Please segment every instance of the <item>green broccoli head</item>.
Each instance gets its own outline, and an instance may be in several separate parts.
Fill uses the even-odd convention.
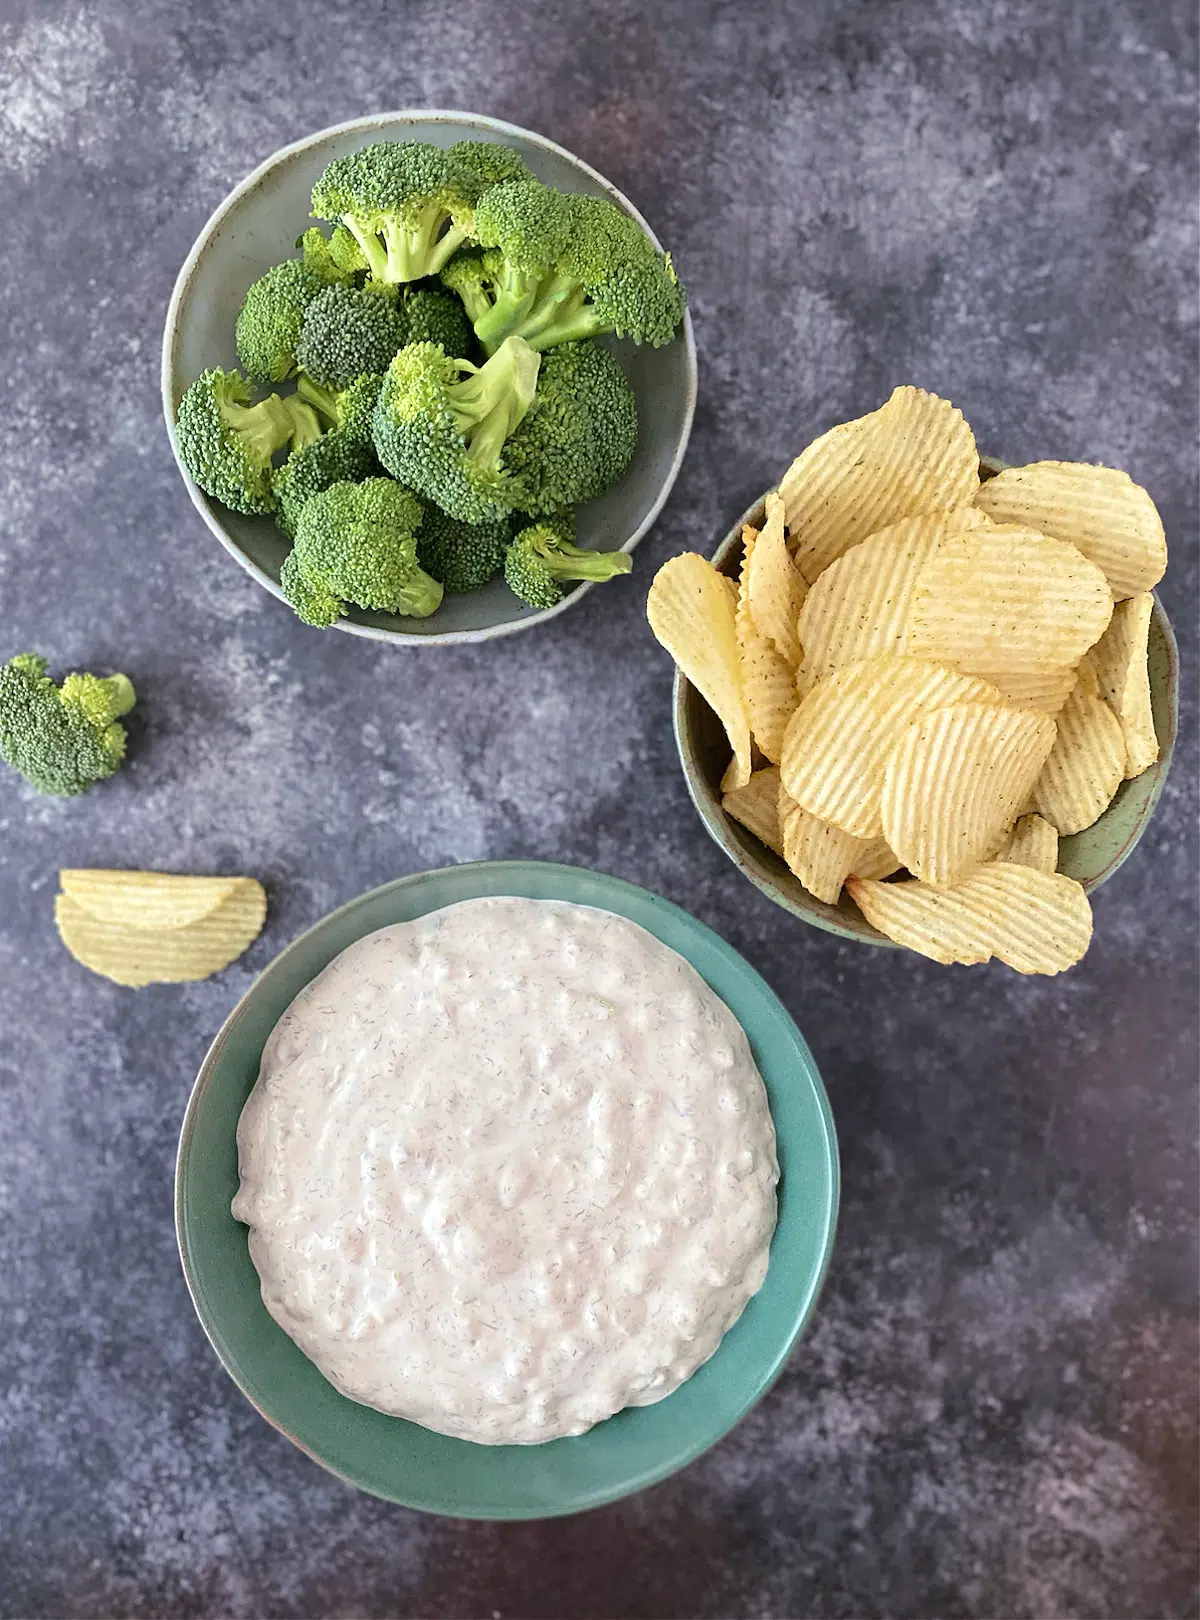
[[[477,247],[467,246],[456,252],[443,269],[440,278],[444,286],[458,298],[472,327],[483,320],[492,310],[492,291],[500,258],[494,250],[490,253]]]
[[[353,269],[366,266],[344,266],[335,256],[333,242],[316,226],[306,230],[296,241],[295,246],[300,250],[302,263],[323,285],[348,284],[351,280]],[[358,246],[344,229],[339,226],[356,254]]]
[[[512,527],[507,517],[489,523],[467,524],[449,516],[430,503],[426,507],[418,536],[417,555],[423,569],[442,584],[447,595],[464,593],[483,586],[502,568]]]
[[[389,478],[373,477],[357,483],[339,482],[312,496],[304,505],[297,524],[294,548],[281,573],[281,584],[291,605],[305,622],[322,626],[331,624],[352,604],[373,610],[424,618],[436,610],[442,600],[442,586],[422,570],[417,560],[416,531],[423,517],[422,505],[410,492]]]
[[[397,354],[386,373],[373,418],[374,446],[381,463],[394,476],[453,517],[467,523],[493,522],[521,504],[522,491],[503,459],[507,439],[526,414],[534,398],[540,358],[517,336],[504,343],[482,367],[447,355],[439,345],[428,343],[409,344]]]
[[[294,451],[272,477],[276,505],[275,516],[277,525],[286,536],[295,537],[301,513],[310,499],[337,483],[357,483],[380,471],[369,444],[353,434],[334,429],[313,443]]]
[[[543,356],[534,403],[508,442],[505,454],[509,469],[524,487],[523,510],[535,514],[550,512],[595,498],[619,480],[628,468],[636,446],[638,429],[636,400],[614,355],[591,341],[573,341],[552,349]]]
[[[78,795],[115,772],[125,756],[126,730],[118,721],[134,706],[136,693],[125,675],[103,677],[77,673],[68,675],[59,689],[47,675],[45,659],[25,653],[0,668],[0,755],[40,793],[65,797]]]
[[[296,350],[308,306],[327,283],[303,261],[292,259],[275,266],[251,285],[236,322],[236,346],[240,364],[252,379],[262,382],[279,382],[291,376],[296,368]]]
[[[411,291],[399,306],[407,324],[404,343],[430,342],[439,344],[447,355],[457,358],[467,358],[474,348],[474,335],[461,302],[452,293],[436,288],[421,288]]]
[[[295,355],[299,367],[319,384],[343,390],[362,374],[382,373],[405,340],[406,321],[394,302],[378,293],[343,285],[331,285],[322,290],[307,306]]]
[[[203,491],[236,511],[252,515],[272,512],[275,503],[271,487],[273,455],[295,443],[310,442],[320,436],[321,427],[311,406],[295,396],[285,400],[274,394],[255,404],[247,380],[238,372],[213,368],[203,373],[186,391],[177,410],[176,444],[187,471]]]
[[[510,181],[535,179],[533,173],[515,149],[500,143],[465,140],[454,144],[447,150],[447,157],[477,178],[482,189]]]
[[[684,315],[685,295],[668,256],[658,251],[639,224],[606,199],[561,193],[534,180],[497,185],[481,195],[475,211],[474,237],[484,250],[468,270],[455,272],[464,279],[474,277],[471,303],[464,297],[478,337],[487,352],[515,331],[538,350],[607,332],[659,347],[672,339]]]
[[[373,282],[393,286],[438,273],[449,257],[470,236],[475,202],[482,188],[479,179],[442,149],[427,142],[377,142],[330,164],[319,179],[312,193],[312,212],[316,217],[341,223],[354,236]]]
[[[562,599],[565,583],[577,581],[603,582],[619,574],[629,574],[632,565],[630,556],[624,552],[599,553],[578,548],[564,535],[564,525],[554,520],[547,520],[523,529],[515,537],[505,557],[505,578],[511,590],[525,604],[537,609],[552,608]]]

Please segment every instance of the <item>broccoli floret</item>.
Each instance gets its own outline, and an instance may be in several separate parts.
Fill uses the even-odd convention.
[[[346,266],[338,261],[344,246],[336,257],[334,247],[338,233],[335,229],[333,240],[327,239],[319,227],[310,227],[297,239],[295,245],[300,250],[302,262],[305,268],[318,277],[322,285],[349,284],[354,270],[366,266],[361,264]],[[357,245],[344,229],[339,227],[354,253],[358,253]]]
[[[581,549],[564,537],[561,525],[553,521],[545,521],[524,529],[516,535],[505,556],[505,578],[511,590],[525,604],[538,609],[552,608],[564,596],[563,584],[575,581],[603,582],[619,574],[629,574],[632,565],[630,556],[623,552],[600,553]]]
[[[321,427],[313,407],[294,395],[286,400],[274,394],[255,405],[247,380],[238,372],[213,368],[203,373],[185,392],[177,411],[176,440],[182,461],[200,488],[235,511],[250,514],[270,513],[275,505],[271,489],[272,456],[289,445],[311,442],[320,436]]]
[[[118,721],[135,705],[134,687],[121,673],[106,677],[76,673],[68,675],[59,689],[46,674],[46,660],[36,655],[24,653],[0,668],[0,756],[18,770],[39,793],[60,796],[76,796],[115,772],[125,756],[126,730]]]
[[[484,250],[470,266],[452,271],[485,351],[490,352],[507,336],[517,332],[537,349],[608,332],[659,347],[672,339],[684,315],[685,295],[668,256],[657,251],[639,224],[606,199],[562,193],[533,180],[493,186],[478,199],[472,235]],[[461,283],[475,279],[469,300]]]
[[[296,368],[296,350],[308,306],[326,285],[325,280],[305,263],[292,259],[275,266],[251,285],[236,322],[236,347],[241,366],[252,379],[262,382],[279,382],[291,376]]]
[[[540,358],[517,336],[506,341],[482,367],[448,355],[432,342],[408,345],[394,358],[384,378],[373,420],[375,450],[382,464],[395,477],[453,517],[469,523],[493,522],[521,504],[521,490],[511,477],[504,460],[505,442],[530,408],[536,389]]]
[[[409,293],[399,307],[407,323],[405,343],[431,342],[439,344],[447,355],[458,358],[468,357],[475,347],[473,331],[460,301],[450,293],[436,288],[420,288]]]
[[[296,351],[296,360],[300,368],[318,383],[338,389],[346,388],[361,374],[382,373],[405,340],[407,323],[395,303],[375,292],[342,285],[331,285],[322,290],[308,305]]]
[[[636,446],[638,426],[636,400],[616,359],[609,351],[590,341],[576,341],[556,347],[543,356],[535,399],[527,415],[509,440],[505,454],[510,471],[524,484],[523,510],[537,515],[586,501],[604,492],[626,472]]]
[[[313,403],[330,427],[317,441],[297,448],[273,474],[272,487],[276,501],[276,524],[289,537],[294,536],[303,506],[314,495],[339,482],[359,482],[380,472],[371,437],[372,414],[383,379],[381,374],[361,375],[346,389],[336,393],[320,388],[302,373],[297,391]]]
[[[340,433],[351,437],[374,455],[373,442],[373,414],[383,382],[383,373],[361,375],[336,396],[336,427]]]
[[[426,142],[377,142],[328,165],[312,193],[312,213],[319,218],[340,222],[355,237],[374,284],[395,285],[438,273],[452,253],[468,238],[481,182],[444,150]]]
[[[510,524],[507,518],[480,524],[467,524],[448,516],[430,503],[426,508],[418,536],[417,553],[420,564],[431,576],[441,582],[447,594],[463,594],[485,584],[502,568],[510,536]]]
[[[447,157],[475,176],[483,188],[510,181],[535,179],[533,173],[515,149],[505,144],[465,140],[454,144],[447,150]]]
[[[494,251],[490,254],[477,247],[467,246],[455,253],[442,270],[440,279],[445,287],[458,297],[472,326],[484,320],[492,310],[492,288],[501,257]]]
[[[344,613],[347,605],[423,618],[436,610],[442,599],[442,586],[421,569],[417,559],[415,534],[424,514],[419,500],[390,478],[374,477],[358,483],[340,482],[312,496],[302,508],[293,549],[281,572],[281,585],[296,613],[309,624],[328,626]]]

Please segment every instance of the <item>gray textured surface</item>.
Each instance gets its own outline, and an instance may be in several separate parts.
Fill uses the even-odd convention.
[[[1194,14],[1184,0],[899,0],[892,4],[330,4],[300,9],[154,0],[81,6],[8,0],[0,9],[0,175],[7,251],[0,300],[11,385],[0,421],[0,640],[70,662],[125,667],[143,692],[129,771],[84,801],[59,805],[0,781],[0,1607],[5,1615],[1181,1616],[1195,1613],[1195,814],[1196,392]],[[746,953],[794,1009],[826,1074],[844,1149],[841,1244],[819,1324],[780,1386],[734,1435],[677,1480],[614,1509],[543,1527],[486,1527],[424,1519],[355,1494],[324,1475],[257,1418],[219,1368],[190,1311],[170,1229],[173,1145],[192,1074],[224,1013],[274,951],[327,908],[394,874],[488,855],[569,858],[642,882],[693,909]],[[669,668],[641,619],[651,569],[676,549],[708,546],[812,433],[876,404],[902,379],[948,393],[999,455],[1089,457],[1128,467],[1159,500],[1174,553],[1164,594],[1183,641],[1188,706],[1173,779],[1142,849],[1096,901],[1097,938],[1085,965],[1061,981],[1036,982],[849,947],[792,923],[736,877],[690,812],[669,737]],[[301,627],[221,553],[185,500],[157,414],[158,328],[177,264],[224,191],[274,146],[327,122],[403,104],[473,107],[542,129],[610,175],[654,221],[692,289],[702,368],[698,426],[680,484],[636,571],[542,632],[474,651],[396,653]],[[247,958],[214,983],[128,994],[82,972],[58,948],[50,917],[56,867],[105,863],[257,872],[272,891],[268,931]]]

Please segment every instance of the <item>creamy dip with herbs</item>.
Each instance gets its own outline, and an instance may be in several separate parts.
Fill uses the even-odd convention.
[[[354,1400],[470,1441],[529,1444],[581,1432],[627,1405],[647,1405],[669,1394],[707,1360],[763,1281],[776,1214],[777,1153],[765,1090],[740,1024],[688,963],[636,924],[606,911],[558,902],[496,897],[469,901],[365,937],[342,953],[289,1007],[271,1035],[237,1131],[241,1180],[232,1213],[250,1226],[249,1243],[268,1311],[337,1388]]]

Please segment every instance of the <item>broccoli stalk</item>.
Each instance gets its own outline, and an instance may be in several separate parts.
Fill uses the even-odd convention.
[[[101,677],[84,673],[68,674],[59,689],[46,674],[46,660],[36,655],[24,653],[0,668],[0,756],[20,772],[36,790],[46,795],[75,796],[116,772],[125,755],[126,731],[119,721],[135,704],[133,683],[123,674]]]
[[[283,566],[280,582],[285,595],[302,621],[317,626],[329,626],[345,613],[347,605],[423,618],[436,610],[442,599],[442,586],[418,565],[415,536],[424,511],[413,495],[390,479],[377,477],[357,483],[339,482],[312,496],[303,506],[296,529],[295,546]]]
[[[554,606],[562,599],[564,584],[577,581],[604,582],[620,574],[628,574],[632,566],[631,557],[624,552],[595,553],[575,546],[568,537],[570,524],[548,520],[520,530],[510,546],[505,559],[505,578],[512,592],[528,606],[543,610]]]

